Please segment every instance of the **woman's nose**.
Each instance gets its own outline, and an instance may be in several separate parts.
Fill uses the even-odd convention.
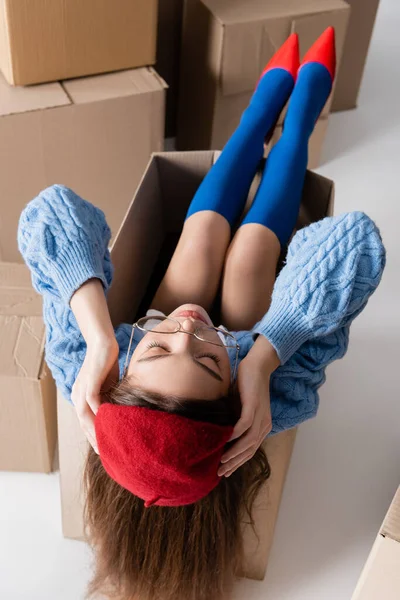
[[[195,328],[195,324],[194,320],[188,318],[184,320],[182,324],[184,330],[188,331],[189,332],[194,332]]]

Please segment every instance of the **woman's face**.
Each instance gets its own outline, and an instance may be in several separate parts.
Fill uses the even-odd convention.
[[[217,399],[227,394],[230,386],[231,373],[229,357],[226,348],[199,340],[192,335],[188,335],[180,331],[173,334],[153,333],[162,328],[161,324],[146,334],[138,344],[132,356],[128,369],[127,375],[132,378],[134,386],[142,387],[149,391],[167,395],[182,397],[186,399]],[[196,328],[202,325],[214,326],[208,314],[201,306],[193,304],[186,304],[179,307],[169,315],[181,323],[182,328],[193,333]],[[215,342],[221,342],[218,335],[215,331]]]

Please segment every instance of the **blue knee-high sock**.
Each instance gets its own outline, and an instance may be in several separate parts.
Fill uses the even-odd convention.
[[[331,76],[326,68],[321,63],[306,63],[300,70],[296,83],[289,102],[287,114],[285,118],[282,136],[269,154],[262,178],[252,205],[241,225],[252,223],[258,223],[266,226],[276,234],[282,247],[286,244],[292,232],[297,220],[308,161],[308,142],[317,120],[330,93],[332,86]]]
[[[250,186],[263,155],[264,138],[274,125],[289,97],[294,85],[293,76],[287,71],[280,68],[274,68],[266,73],[259,82],[248,107],[243,114],[239,125],[225,146],[221,154],[200,185],[192,201],[185,219],[197,212],[207,210],[215,211],[225,217],[232,227],[239,217],[244,207]]]

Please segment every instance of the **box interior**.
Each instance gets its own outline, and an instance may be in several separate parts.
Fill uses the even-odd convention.
[[[210,151],[188,152],[155,153],[152,158],[129,208],[111,250],[112,259],[115,267],[115,275],[108,299],[109,308],[114,325],[123,322],[132,322],[145,314],[156,292],[175,249],[190,202],[204,177],[218,156],[218,152]],[[333,182],[308,170],[305,181],[302,202],[296,229],[301,228],[330,214],[333,200]],[[243,215],[251,205],[266,160],[263,160],[249,193]],[[218,322],[218,300],[211,315]],[[283,249],[278,271],[282,265],[286,249]]]

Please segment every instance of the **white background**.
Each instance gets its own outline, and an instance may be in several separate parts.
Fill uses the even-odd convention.
[[[400,1],[382,0],[357,110],[332,115],[324,151],[324,165],[318,171],[336,182],[335,214],[353,210],[362,210],[372,217],[380,228],[388,254],[387,267],[381,284],[365,310],[352,326],[350,346],[346,357],[329,368],[327,382],[322,390],[318,417],[300,427],[283,499],[267,576],[264,582],[243,580],[238,584],[234,600],[343,600],[350,598],[379,527],[400,480],[400,399],[398,384],[400,373],[400,278]],[[90,552],[83,543],[63,539],[61,531],[59,481],[58,475],[0,473],[0,597],[5,600],[82,600],[90,569]]]

